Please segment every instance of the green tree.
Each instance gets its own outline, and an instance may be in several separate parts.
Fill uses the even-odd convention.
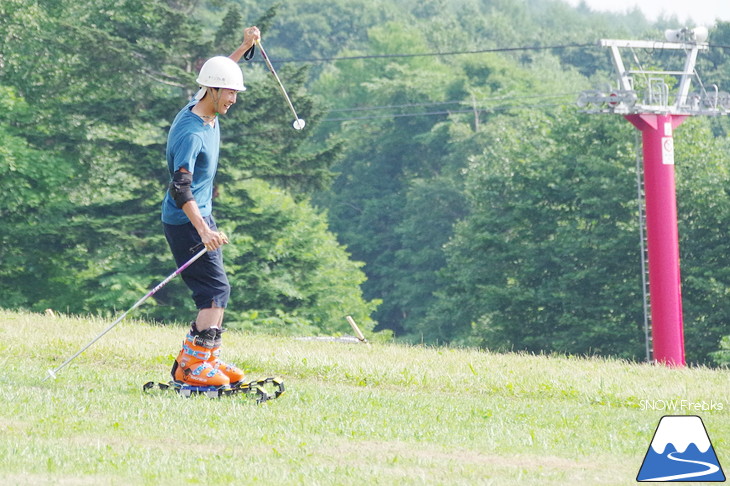
[[[502,117],[490,123],[486,135],[493,142],[486,145],[483,154],[470,160],[466,180],[471,212],[457,227],[455,237],[447,248],[448,264],[445,274],[448,282],[432,312],[429,329],[442,339],[458,336],[489,348],[613,355],[633,358],[639,356],[643,343],[641,336],[641,295],[632,132],[620,120],[605,118],[590,123],[565,111],[556,117],[531,113]]]
[[[0,118],[0,137],[4,141],[2,174],[10,176],[2,183],[13,197],[1,205],[3,242],[9,243],[2,251],[0,290],[11,297],[2,304],[42,310],[45,306],[68,312],[110,313],[129,306],[170,271],[172,261],[163,238],[158,209],[168,182],[164,162],[165,135],[170,122],[194,90],[194,73],[205,58],[228,39],[228,30],[236,30],[239,43],[244,26],[233,10],[221,18],[225,34],[204,38],[202,26],[189,15],[195,2],[93,0],[81,3],[61,0],[39,3],[11,1],[3,3],[1,83],[8,87],[7,111]],[[359,287],[364,275],[331,240],[321,216],[309,215],[305,208],[307,191],[327,185],[330,167],[339,153],[337,144],[324,144],[322,150],[304,150],[306,132],[293,137],[284,103],[269,77],[248,84],[250,96],[224,121],[220,193],[237,193],[241,196],[222,203],[223,214],[245,215],[246,229],[267,228],[253,233],[268,240],[254,242],[260,252],[246,253],[252,267],[264,267],[270,254],[289,251],[297,257],[277,259],[275,272],[260,275],[254,283],[243,278],[241,285],[255,283],[261,286],[260,299],[238,300],[265,316],[280,311],[305,323],[298,331],[325,332],[342,327],[342,316],[336,316],[336,303],[345,304],[367,329],[374,304],[361,300]],[[154,319],[177,320],[192,316],[187,290],[178,281],[159,292],[141,312]],[[268,185],[253,185],[242,191],[241,184],[253,184],[257,177],[285,187],[303,201],[299,204],[263,204],[278,192]],[[302,87],[304,71],[297,71],[290,87],[305,110],[312,113],[308,125],[316,127],[317,109]],[[285,302],[278,284],[285,281],[297,290],[291,300]],[[298,237],[285,240],[281,234],[296,228]],[[314,262],[315,241],[320,241],[322,251]],[[38,54],[58,62],[37,63]],[[310,226],[294,226],[298,219],[310,222]],[[245,196],[256,187],[255,198]],[[287,251],[283,244],[299,245]]]
[[[317,86],[318,92],[329,91],[340,82],[352,86],[344,96],[332,100],[333,104],[367,103],[379,105],[413,104],[409,111],[425,114],[418,116],[386,115],[363,123],[345,124],[343,137],[348,140],[347,151],[342,162],[337,168],[340,172],[331,192],[319,200],[328,208],[334,230],[358,260],[368,261],[365,270],[369,278],[363,287],[366,297],[384,301],[376,316],[382,327],[404,333],[407,319],[418,319],[420,307],[428,300],[430,288],[419,285],[427,282],[441,263],[432,250],[448,238],[447,228],[431,219],[434,215],[422,204],[433,204],[434,189],[445,194],[448,182],[430,182],[442,172],[441,161],[447,152],[448,129],[436,126],[448,116],[446,112],[435,116],[426,114],[428,102],[443,102],[447,89],[455,79],[449,67],[415,57],[384,65],[368,60],[349,64],[337,71],[330,71]],[[369,31],[377,52],[424,51],[426,44],[423,32],[395,24],[388,24]],[[422,224],[418,238],[405,233]],[[428,249],[420,248],[420,244],[428,244]]]
[[[286,191],[274,189],[262,181],[250,180],[227,186],[218,202],[223,227],[232,238],[232,246],[225,248],[226,264],[233,287],[232,299],[236,304],[228,316],[229,326],[268,332],[294,334],[342,333],[350,330],[344,315],[351,315],[368,332],[376,324],[370,317],[378,302],[363,300],[360,287],[366,278],[360,268],[362,264],[349,260],[349,256],[330,231],[324,215],[314,211],[307,201],[296,202]]]
[[[720,349],[712,354],[714,361],[719,365],[728,367],[730,364],[730,335],[729,335],[722,338],[721,342]]]
[[[134,1],[83,3],[59,0],[44,3],[12,1],[3,3],[2,80],[22,97],[30,107],[21,123],[16,122],[16,131],[34,151],[67,162],[58,166],[63,182],[54,186],[55,197],[43,201],[46,217],[36,225],[46,251],[45,259],[59,276],[49,279],[56,287],[40,286],[20,304],[36,309],[47,306],[72,312],[114,309],[134,296],[166,268],[159,257],[162,244],[157,217],[160,187],[164,187],[163,176],[158,169],[164,144],[164,123],[157,121],[172,114],[172,95],[191,76],[178,66],[190,63],[179,51],[196,55],[192,38],[200,32],[182,11],[175,11],[163,3]],[[35,250],[42,247],[37,240],[25,238],[17,250],[32,262]],[[55,180],[50,173],[40,174],[35,183],[43,186],[43,177]],[[26,265],[18,265],[18,278],[23,278]],[[67,205],[56,205],[57,199],[67,200]],[[50,62],[36,62],[40,55]]]
[[[721,337],[730,334],[730,306],[727,302],[727,296],[730,292],[730,249],[727,239],[727,232],[730,225],[730,158],[727,138],[714,138],[710,130],[713,121],[698,117],[686,122],[679,127],[675,136],[676,146],[677,198],[681,262],[683,310],[685,337],[685,347],[688,360],[707,364],[711,362],[710,354],[720,349]]]
[[[0,211],[0,288],[3,306],[12,307],[23,305],[30,301],[42,302],[46,293],[66,293],[73,299],[74,290],[65,288],[67,267],[66,261],[56,261],[55,257],[62,242],[58,237],[64,226],[63,215],[71,204],[66,191],[60,190],[74,174],[74,168],[69,160],[55,153],[34,148],[22,137],[22,128],[30,115],[30,106],[11,88],[0,86],[0,191],[4,195]]]
[[[498,55],[479,55],[436,61],[418,56],[387,63],[365,59],[326,71],[314,89],[319,93],[336,91],[336,85],[347,84],[351,89],[331,102],[337,107],[362,104],[384,106],[383,115],[377,110],[365,120],[342,123],[348,144],[343,161],[338,167],[340,174],[330,193],[319,200],[329,209],[334,230],[358,259],[367,262],[365,269],[369,279],[364,288],[367,296],[384,300],[376,316],[380,325],[412,339],[428,336],[444,340],[449,338],[423,328],[424,318],[441,284],[436,274],[446,264],[442,248],[451,235],[453,224],[465,214],[462,171],[471,155],[485,144],[479,133],[481,125],[487,123],[493,112],[531,103],[536,94],[552,95],[559,86],[562,90],[586,82],[573,72],[559,74],[554,56],[534,56],[535,74]],[[371,31],[379,52],[424,52],[428,47],[424,34],[418,29],[389,24]],[[532,93],[529,98],[520,93]]]
[[[435,339],[474,343],[494,349],[515,349],[536,352],[550,351],[581,354],[592,353],[643,359],[640,265],[636,211],[633,134],[627,123],[617,118],[579,118],[566,112],[559,117],[541,116],[504,117],[490,122],[485,134],[490,140],[481,156],[470,159],[466,182],[470,206],[469,215],[457,225],[455,236],[447,247],[448,266],[443,273],[446,282],[423,330]],[[725,232],[728,214],[726,141],[712,138],[707,120],[689,122],[678,131],[677,166],[686,352],[690,362],[709,364],[727,330],[724,296],[728,289]],[[531,133],[528,144],[518,138],[523,131]]]

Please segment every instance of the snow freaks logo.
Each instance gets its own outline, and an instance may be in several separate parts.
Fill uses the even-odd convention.
[[[661,418],[636,479],[638,482],[653,481],[651,482],[688,481],[724,482],[726,479],[701,418],[697,416],[683,415],[685,416],[665,416]]]

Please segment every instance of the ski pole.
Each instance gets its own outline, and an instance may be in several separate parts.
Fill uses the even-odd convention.
[[[297,113],[283,85],[264,49],[259,39],[256,42],[266,63],[270,71],[276,80],[281,92],[286,100],[291,111],[295,118],[292,126],[297,130],[302,130],[305,125],[305,121],[298,117]]]
[[[78,351],[59,366],[53,370],[49,369],[46,376],[42,381],[46,381],[49,377],[55,379],[58,372],[91,346],[112,329],[120,322],[131,312],[137,308],[150,297],[152,296],[174,278],[187,268],[194,262],[207,252],[207,248],[203,248],[194,256],[161,282],[144,296],[140,299],[130,308],[121,315],[109,326],[95,338]]]

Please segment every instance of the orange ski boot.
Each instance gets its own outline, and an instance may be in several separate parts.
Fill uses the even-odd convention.
[[[242,382],[245,376],[244,371],[233,365],[222,361],[219,357],[222,340],[222,336],[223,330],[219,329],[215,329],[216,335],[212,351],[211,357],[208,361],[214,368],[219,370],[229,378],[231,386],[234,386]]]
[[[173,364],[171,372],[173,380],[192,386],[202,386],[229,387],[230,379],[219,369],[215,367],[208,361],[212,359],[216,333],[216,329],[210,329],[200,332],[193,326],[183,342],[181,351]]]

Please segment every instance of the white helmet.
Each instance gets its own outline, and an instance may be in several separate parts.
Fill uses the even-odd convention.
[[[196,81],[203,88],[197,93],[196,98],[201,99],[205,93],[206,87],[217,88],[232,89],[238,91],[245,91],[243,76],[241,69],[237,63],[228,57],[222,56],[216,56],[207,60],[202,67]]]

